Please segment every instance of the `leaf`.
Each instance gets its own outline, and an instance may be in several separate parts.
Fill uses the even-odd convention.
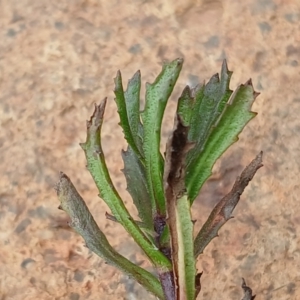
[[[126,103],[128,117],[132,134],[134,138],[136,145],[142,155],[143,153],[142,143],[143,133],[143,129],[142,124],[140,118],[140,99],[141,79],[141,75],[139,70],[134,75],[129,81],[128,84],[127,89],[124,94]]]
[[[116,267],[121,271],[133,278],[148,290],[160,299],[164,299],[163,291],[160,283],[156,277],[142,268],[134,264],[117,252],[109,243],[105,235],[99,228],[84,201],[77,191],[68,177],[64,174],[60,172],[60,179],[56,186],[57,195],[61,203],[59,208],[64,210],[69,216],[71,221],[68,225],[83,237],[88,248],[102,258],[108,263]]]
[[[241,174],[236,180],[234,185],[231,191],[224,197],[220,200],[211,213],[209,217],[197,235],[194,242],[195,246],[195,257],[202,253],[205,248],[213,238],[215,238],[218,234],[219,229],[232,217],[232,213],[234,209],[238,203],[241,195],[248,184],[252,179],[258,169],[262,167],[262,151],[244,170]]]
[[[153,210],[160,215],[165,215],[165,201],[162,177],[163,177],[163,173],[164,165],[163,158],[160,152],[160,146],[161,124],[166,104],[172,92],[182,67],[183,61],[182,59],[177,59],[172,62],[164,65],[161,72],[152,84],[146,83],[146,99],[144,112],[142,114],[142,118],[144,130],[143,142],[143,146],[145,158],[145,168],[146,166],[148,188],[151,198]]]
[[[192,94],[192,91],[189,86],[186,86],[183,91],[179,99],[178,100],[177,110],[177,114],[181,117],[182,121],[185,126],[190,126],[191,118],[194,108],[195,100]]]
[[[226,60],[224,60],[221,72],[221,79],[219,78],[219,74],[215,74],[206,85],[200,86],[195,89],[194,92],[195,103],[192,112],[190,123],[189,140],[196,143],[195,147],[191,151],[188,156],[187,163],[187,167],[194,164],[204,147],[206,141],[212,129],[223,110],[232,93],[229,87],[230,80],[232,73],[228,70]]]
[[[190,204],[185,191],[185,166],[186,154],[194,145],[188,142],[188,127],[183,125],[181,118],[177,115],[172,136],[169,138],[166,149],[166,156],[164,177],[168,225],[170,233],[173,268],[174,272],[176,299],[195,300],[195,279],[196,271],[195,266],[193,234],[193,223],[191,219]]]
[[[142,126],[140,120],[140,96],[141,80],[140,71],[136,72],[132,79],[129,80],[126,92],[124,93],[122,81],[121,73],[119,70],[115,79],[115,88],[114,92],[116,96],[115,100],[118,108],[118,112],[120,117],[120,125],[123,129],[125,137],[128,143],[141,160],[143,160],[142,139],[141,141],[140,131]]]
[[[181,118],[178,114],[175,120],[174,129],[167,143],[166,148],[166,153],[164,175],[165,192],[167,199],[167,204],[170,204],[170,202],[179,198],[185,193],[185,166],[186,156],[189,151],[194,147],[194,144],[188,141],[188,137],[189,127],[184,125]]]
[[[156,234],[152,228],[152,230],[147,227],[146,224],[140,221],[136,220],[134,220],[134,221],[145,234],[146,236],[153,245],[156,245],[156,240],[153,238]],[[117,219],[112,215],[106,212],[105,215],[107,220],[113,221],[114,222],[119,223]],[[169,258],[168,255],[167,257]]]
[[[123,172],[125,176],[127,184],[127,189],[130,194],[137,209],[141,220],[145,224],[146,228],[153,230],[152,211],[151,201],[149,193],[147,188],[146,173],[144,165],[140,161],[135,153],[129,145],[127,151],[122,151],[122,156],[124,163],[124,167]]]
[[[228,104],[226,104],[223,112],[212,128],[203,146],[199,154],[190,154],[195,157],[187,166],[186,183],[188,193],[191,203],[195,200],[203,184],[211,174],[212,168],[216,161],[225,151],[228,147],[238,140],[238,136],[248,122],[257,115],[250,110],[253,103],[258,94],[254,90],[250,79],[246,84],[240,85],[231,97]],[[191,122],[191,131],[194,125]]]
[[[85,153],[87,161],[87,167],[93,178],[99,191],[100,197],[104,200],[111,210],[113,215],[117,220],[133,238],[137,244],[141,247],[152,263],[160,269],[160,268],[165,271],[171,269],[171,263],[168,258],[161,253],[148,239],[132,218],[115,188],[111,180],[104,157],[101,144],[101,129],[103,121],[103,118],[106,102],[105,98],[99,106],[95,105],[95,110],[91,118],[87,123],[87,138],[85,143],[81,144],[81,146]]]
[[[167,271],[169,272],[164,272],[160,274],[159,275],[160,282],[161,282],[165,298],[163,299],[166,300],[174,300],[175,298],[174,278],[174,276],[173,271]]]
[[[242,288],[244,291],[244,298],[243,296],[242,300],[254,300],[256,296],[257,295],[253,295],[252,297],[252,289],[247,286],[245,281],[243,277],[242,280]]]
[[[186,195],[178,199],[176,207],[176,211],[178,242],[178,277],[179,299],[194,300],[196,292],[195,287],[195,280],[196,272],[195,259],[193,255],[194,251],[193,232],[193,223],[191,219],[190,203]]]

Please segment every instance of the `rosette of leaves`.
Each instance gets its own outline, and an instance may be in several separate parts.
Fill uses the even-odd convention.
[[[262,152],[258,155],[244,170],[236,180],[231,191],[219,201],[199,232],[194,233],[194,224],[191,214],[191,207],[205,182],[211,174],[215,162],[226,150],[231,145],[238,140],[238,136],[245,126],[257,114],[251,111],[251,107],[258,94],[254,90],[250,80],[240,86],[233,92],[229,86],[232,73],[228,69],[224,60],[220,75],[216,74],[206,83],[193,88],[186,86],[178,100],[173,131],[167,143],[165,154],[160,153],[161,129],[162,121],[165,109],[183,65],[183,59],[177,59],[169,63],[164,64],[161,72],[152,84],[146,83],[145,109],[140,111],[141,76],[139,71],[129,80],[126,90],[124,90],[121,73],[117,73],[115,80],[115,99],[124,136],[128,144],[127,149],[122,152],[127,187],[139,214],[139,220],[134,220],[114,186],[107,168],[101,142],[101,128],[107,99],[96,105],[93,115],[87,123],[87,135],[86,142],[81,144],[87,158],[87,167],[97,186],[100,198],[107,204],[111,212],[105,216],[109,219],[117,222],[125,228],[152,264],[157,273],[153,274],[136,265],[118,253],[110,244],[105,235],[98,226],[83,200],[68,177],[62,173],[56,188],[60,202],[60,206],[70,217],[70,226],[82,236],[88,248],[109,263],[133,278],[159,299],[170,300],[195,300],[201,289],[200,281],[201,273],[196,273],[196,260],[211,240],[216,237],[220,228],[230,219],[243,191],[262,164]],[[252,292],[243,279],[244,300],[253,299]]]

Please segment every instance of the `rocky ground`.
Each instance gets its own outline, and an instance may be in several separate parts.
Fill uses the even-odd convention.
[[[66,215],[57,209],[58,201],[53,187],[61,170],[69,175],[86,200],[99,225],[106,233],[112,244],[123,254],[141,265],[148,265],[140,251],[120,226],[105,219],[106,206],[97,196],[97,191],[85,166],[85,156],[78,143],[85,140],[85,122],[93,112],[93,105],[107,96],[108,102],[103,130],[104,148],[114,182],[134,214],[131,200],[125,190],[120,153],[125,144],[118,122],[113,92],[113,79],[120,68],[125,83],[136,70],[141,69],[143,82],[153,81],[163,61],[184,56],[185,64],[172,99],[169,104],[165,120],[164,139],[171,129],[176,101],[183,86],[204,81],[220,70],[222,59],[227,58],[229,69],[234,71],[231,85],[232,89],[252,78],[256,91],[261,92],[252,108],[259,114],[241,134],[240,139],[215,166],[213,176],[203,189],[194,210],[197,228],[204,222],[214,204],[229,190],[235,178],[260,150],[264,150],[264,168],[260,169],[243,196],[235,212],[235,217],[220,231],[220,237],[212,242],[198,262],[198,269],[203,270],[202,289],[199,299],[242,299],[241,280],[243,276],[257,295],[257,300],[278,299],[285,300],[300,299],[300,218],[299,214],[300,100],[300,3],[295,0],[231,0],[125,1],[69,0],[53,1],[12,0],[0,2],[0,158],[0,244],[0,299],[63,299],[78,300],[153,299],[142,288],[89,252],[84,246],[81,238],[65,228]]]

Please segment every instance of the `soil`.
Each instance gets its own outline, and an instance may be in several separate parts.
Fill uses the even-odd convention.
[[[230,190],[235,178],[260,150],[264,150],[264,164],[248,187],[234,213],[235,217],[222,228],[219,238],[213,240],[198,261],[198,270],[204,272],[201,279],[202,289],[198,299],[242,299],[242,276],[257,295],[257,300],[278,299],[285,300],[300,299],[300,218],[299,214],[300,100],[299,92],[300,70],[300,2],[291,0],[197,1],[187,0],[169,1],[98,1],[94,0],[28,1],[0,1],[0,154],[0,221],[0,299],[11,299],[68,299],[72,300],[153,299],[143,288],[84,248],[82,237],[67,229],[65,213],[57,209],[59,204],[53,188],[59,177],[59,171],[66,172],[84,198],[98,223],[116,249],[136,263],[145,267],[150,266],[139,249],[120,226],[104,218],[108,208],[97,196],[97,190],[85,166],[85,156],[78,143],[85,140],[85,122],[93,112],[93,106],[107,96],[108,100],[103,131],[103,146],[113,181],[132,213],[136,216],[121,170],[123,166],[120,152],[125,146],[114,101],[113,80],[118,69],[122,71],[124,84],[140,68],[143,82],[152,82],[160,70],[163,61],[181,57],[185,59],[184,67],[166,113],[162,146],[171,129],[176,102],[181,91],[186,84],[194,85],[205,80],[220,70],[223,58],[227,59],[229,69],[234,71],[231,84],[232,89],[252,78],[255,90],[261,93],[252,108],[259,114],[244,130],[239,140],[216,164],[212,176],[203,189],[192,211],[197,230],[204,222],[215,203]]]

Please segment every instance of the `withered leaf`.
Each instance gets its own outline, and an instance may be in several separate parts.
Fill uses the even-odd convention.
[[[194,250],[193,241],[193,224],[191,220],[190,207],[190,203],[186,195],[185,182],[185,171],[186,155],[193,145],[188,142],[188,133],[189,127],[185,126],[180,116],[176,115],[174,130],[167,143],[165,163],[164,178],[165,195],[166,199],[167,221],[170,233],[171,245],[171,255],[173,263],[175,290],[176,299],[194,299],[195,295],[195,263],[193,255]]]
[[[244,291],[244,298],[243,296],[242,300],[254,300],[256,296],[257,295],[253,295],[252,297],[252,289],[246,285],[246,283],[243,277],[242,279],[242,288]]]
[[[215,207],[207,220],[196,237],[195,242],[195,257],[202,253],[205,248],[212,239],[217,236],[219,229],[232,217],[232,213],[239,201],[240,197],[248,184],[252,179],[259,168],[263,166],[262,163],[262,151],[257,156],[244,170],[241,174],[236,180],[234,185],[231,191],[224,197],[223,197]]]

